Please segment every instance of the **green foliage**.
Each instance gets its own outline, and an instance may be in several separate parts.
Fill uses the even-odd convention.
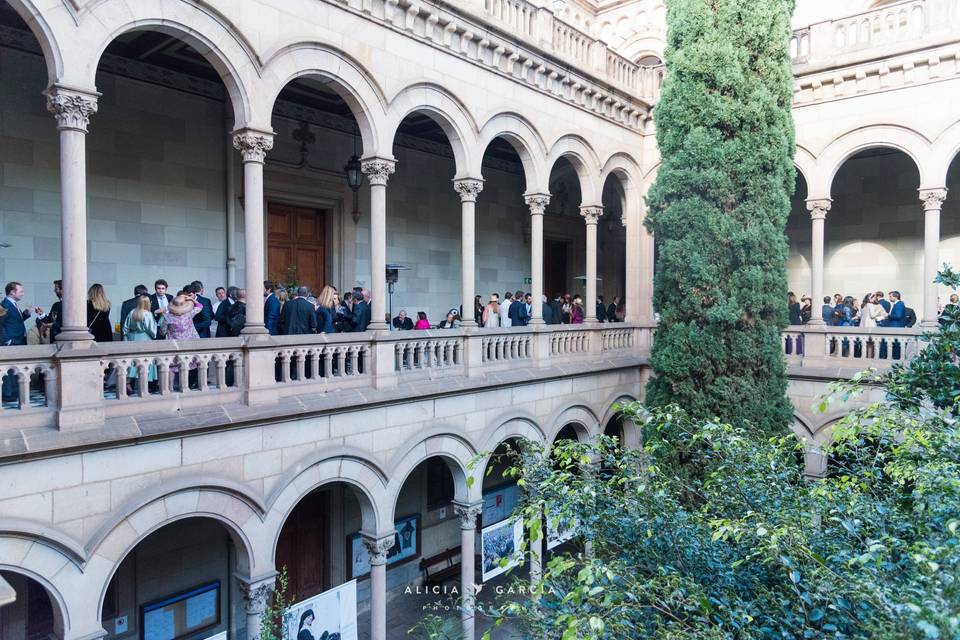
[[[773,434],[785,433],[792,415],[786,396],[785,367],[780,347],[780,331],[786,322],[786,243],[784,231],[794,184],[794,133],[791,115],[792,79],[787,49],[793,0],[668,0],[667,74],[655,116],[658,143],[663,160],[648,198],[651,210],[646,221],[658,244],[654,305],[661,317],[650,361],[657,374],[648,385],[648,402],[659,407],[679,403],[693,416],[707,421],[716,417],[739,426],[751,423]]]
[[[259,634],[259,640],[283,640],[284,613],[293,603],[293,599],[288,596],[288,581],[287,568],[283,567],[276,579],[275,587],[268,605],[261,618]]]

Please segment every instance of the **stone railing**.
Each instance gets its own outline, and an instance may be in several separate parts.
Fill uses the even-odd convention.
[[[791,326],[781,333],[781,343],[788,364],[806,367],[836,367],[864,369],[870,367],[884,369],[897,362],[904,362],[914,356],[925,344],[920,339],[924,332],[921,328],[890,328],[884,327],[870,328],[825,326],[815,327],[806,326],[802,327]]]
[[[4,402],[0,411],[0,430],[36,427],[83,428],[103,424],[105,420],[141,414],[176,414],[184,409],[235,404],[270,405],[292,396],[309,396],[350,388],[387,388],[410,382],[455,376],[472,379],[517,369],[549,368],[552,364],[588,363],[623,356],[645,357],[649,350],[652,327],[622,323],[566,326],[533,326],[499,329],[465,329],[292,336],[220,338],[175,342],[171,341],[94,343],[82,349],[48,345],[0,348],[0,366],[7,384],[4,392],[17,398]]]
[[[642,67],[611,52],[605,43],[556,18],[550,10],[525,0],[465,0],[431,3],[420,0],[324,0],[447,52],[524,83],[531,88],[576,105],[633,129],[642,130],[650,118],[650,109],[659,94],[662,71],[661,67]],[[617,63],[610,66],[609,55],[616,56]]]
[[[884,58],[897,54],[943,44],[957,39],[957,28],[960,24],[960,11],[955,0],[902,0],[875,9],[835,19],[812,24],[794,31],[790,41],[791,61],[796,65],[811,68],[835,67]]]

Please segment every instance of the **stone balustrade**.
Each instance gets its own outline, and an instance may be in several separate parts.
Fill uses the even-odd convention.
[[[874,328],[818,326],[791,326],[781,333],[782,349],[790,366],[803,367],[858,369],[874,368],[884,369],[897,362],[904,362],[916,354],[925,344],[920,339],[924,332],[921,328],[900,328],[878,327]]]
[[[4,403],[0,415],[0,430],[30,427],[55,427],[64,430],[94,426],[119,417],[180,412],[210,406],[244,405],[253,407],[276,404],[287,398],[350,389],[382,389],[422,380],[455,377],[481,379],[485,376],[519,369],[542,370],[556,364],[578,363],[588,369],[593,361],[600,368],[613,357],[645,358],[650,348],[652,327],[627,323],[562,326],[548,325],[490,329],[482,328],[374,333],[225,338],[177,341],[95,343],[87,349],[60,349],[57,344],[0,348],[0,366],[5,376],[18,388],[20,400]]]

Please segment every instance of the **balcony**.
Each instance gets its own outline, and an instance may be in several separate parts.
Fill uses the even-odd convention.
[[[810,376],[837,379],[848,378],[857,372],[870,368],[885,371],[895,364],[907,362],[927,344],[920,339],[924,333],[923,328],[894,328],[880,327],[872,328],[825,326],[790,326],[781,333],[781,342],[788,366],[788,372],[793,378]]]
[[[645,364],[651,342],[652,327],[626,323],[583,325],[546,325],[501,329],[466,329],[226,338],[185,341],[93,343],[88,350],[46,345],[0,348],[0,368],[17,382],[20,400],[5,403],[0,413],[1,457],[62,447],[66,437],[72,444],[139,438],[158,434],[224,426],[312,412],[348,410],[352,407],[583,374],[598,373]]]

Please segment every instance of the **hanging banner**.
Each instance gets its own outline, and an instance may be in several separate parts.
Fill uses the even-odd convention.
[[[576,532],[576,528],[579,523],[571,517],[565,518],[557,515],[547,516],[547,525],[546,546],[547,550],[551,550],[574,537]]]
[[[284,612],[284,640],[358,640],[356,602],[356,580],[352,580],[335,588],[303,601],[295,603]]]
[[[522,518],[509,519],[484,527],[481,531],[481,541],[482,581],[485,582],[523,563],[523,554],[521,553],[522,539],[524,529]],[[505,562],[501,567],[501,560]]]

